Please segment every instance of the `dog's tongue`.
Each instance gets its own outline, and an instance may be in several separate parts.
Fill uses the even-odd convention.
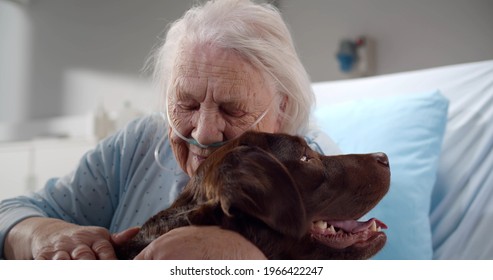
[[[352,233],[363,231],[371,227],[374,221],[376,225],[376,226],[381,228],[385,229],[389,228],[382,222],[374,218],[373,218],[365,222],[362,222],[354,220],[336,221],[327,221],[327,223],[334,226],[335,227],[340,228],[347,232]]]

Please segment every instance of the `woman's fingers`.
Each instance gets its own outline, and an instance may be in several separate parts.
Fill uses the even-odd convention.
[[[85,245],[80,245],[73,249],[71,253],[71,259],[78,260],[92,260],[96,259],[96,255],[95,254],[91,248],[84,244]]]
[[[42,250],[39,254],[35,259],[38,260],[94,260],[99,259],[103,260],[116,259],[116,254],[115,256],[114,250],[111,244],[108,240],[99,240],[94,242],[91,247],[85,244],[73,244],[76,246],[72,249],[68,248],[56,250]]]
[[[92,246],[92,250],[96,255],[98,259],[103,260],[110,260],[117,259],[114,249],[112,245],[109,240],[102,239],[95,242],[94,242]]]
[[[120,245],[128,241],[133,237],[140,231],[140,227],[131,227],[121,232],[114,234],[111,235],[111,241],[116,245]]]
[[[44,250],[38,254],[34,259],[37,260],[70,260],[72,259],[70,255],[67,251],[63,250]]]
[[[70,254],[68,252],[62,251],[59,251],[55,252],[55,253],[52,258],[54,260],[71,260]]]

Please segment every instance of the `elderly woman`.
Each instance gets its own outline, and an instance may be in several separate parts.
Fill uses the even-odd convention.
[[[297,56],[288,30],[277,10],[268,5],[260,5],[244,0],[216,0],[192,9],[170,27],[164,43],[156,52],[154,58],[154,77],[164,98],[166,113],[135,120],[124,129],[104,140],[82,158],[75,171],[70,175],[48,181],[43,190],[28,197],[20,197],[3,201],[0,207],[0,250],[4,258],[31,259],[114,259],[113,245],[123,242],[132,237],[147,218],[170,205],[196,169],[218,146],[250,129],[268,132],[281,132],[304,135],[320,152],[333,153],[338,150],[329,139],[320,133],[308,131],[309,114],[314,101],[308,77]],[[149,245],[137,258],[144,259],[219,258],[264,258],[263,254],[251,243],[238,234],[215,227],[190,227],[176,229],[162,236]]]

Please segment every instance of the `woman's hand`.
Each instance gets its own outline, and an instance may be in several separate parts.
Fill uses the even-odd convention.
[[[80,226],[56,219],[48,218],[35,217],[26,219],[15,226],[8,234],[5,243],[5,256],[9,259],[77,259],[81,260],[100,259],[117,259],[112,244],[119,244],[124,242],[137,233],[139,229],[130,229],[112,236],[107,229],[101,227],[89,226]]]
[[[174,229],[155,240],[146,247],[135,259],[143,259],[147,260],[154,259],[175,259],[173,260],[184,259],[266,259],[265,255],[253,244],[238,233],[222,229],[216,226],[189,226]]]

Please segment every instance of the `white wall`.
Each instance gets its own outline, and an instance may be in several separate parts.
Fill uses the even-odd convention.
[[[141,71],[152,49],[168,24],[183,14],[192,4],[193,0],[182,1],[166,0],[143,1],[125,0],[40,0],[24,1],[25,4],[7,0],[0,0],[0,74],[1,78],[0,97],[1,109],[0,122],[16,122],[64,115],[84,114],[96,107],[97,103],[113,98],[121,99],[108,104],[113,107],[120,106],[129,94],[140,95],[134,99],[148,99],[150,95],[147,76]],[[81,83],[87,91],[81,95]]]
[[[289,23],[301,57],[311,76],[314,81],[332,80],[346,77],[338,71],[335,55],[340,40],[347,37],[352,38],[362,35],[366,35],[374,40],[376,47],[376,74],[383,74],[460,63],[493,59],[493,1],[489,0],[309,0],[305,1],[293,0],[280,0],[280,7],[284,14],[285,20]]]
[[[196,0],[30,0],[20,4],[7,0],[0,0],[0,122],[26,121],[57,116],[84,114],[94,109],[98,103],[102,102],[111,109],[118,108],[125,99],[132,98],[144,107],[153,96],[145,76],[141,72],[147,57],[168,23],[178,18]],[[488,0],[279,0],[278,3],[291,29],[302,59],[314,81],[341,79],[346,77],[340,73],[334,56],[341,38],[367,35],[376,42],[377,74],[381,74],[493,58],[493,1]]]
[[[31,38],[30,21],[26,10],[18,3],[7,1],[0,1],[0,121],[4,120],[19,121],[25,119],[28,113],[25,105],[28,103],[29,85],[28,81],[29,77],[31,47]]]
[[[117,97],[125,92],[119,92],[120,88],[111,88],[115,80],[125,80],[128,76],[130,85],[134,80],[145,79],[141,71],[149,54],[168,23],[181,15],[190,5],[191,1],[175,1],[93,0],[33,0],[28,7],[33,26],[33,44],[32,87],[31,102],[29,107],[30,117],[37,118],[63,114],[75,114],[84,113],[90,106],[94,106],[106,94]],[[80,88],[71,86],[80,84],[85,83],[87,98],[82,107],[73,106],[74,100],[80,100]],[[108,76],[108,88],[103,84]],[[99,79],[89,78],[101,74]]]

